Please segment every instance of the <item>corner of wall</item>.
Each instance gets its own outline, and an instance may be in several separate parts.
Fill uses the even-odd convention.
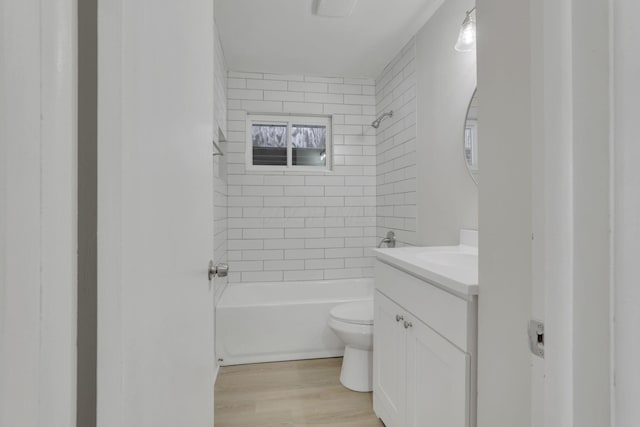
[[[416,244],[417,212],[417,190],[416,125],[417,115],[416,92],[416,41],[414,36],[387,66],[376,80],[376,116],[393,110],[393,116],[381,122],[376,134],[376,177],[377,237],[381,240],[391,230],[396,233],[397,245],[402,246]]]
[[[418,135],[416,153],[419,163],[417,170],[417,179],[420,184],[417,190],[417,207],[420,219],[417,230],[417,239],[421,245],[440,245],[457,244],[460,228],[478,229],[478,188],[469,173],[463,153],[463,134],[467,108],[476,87],[477,77],[475,52],[462,53],[455,51],[454,46],[461,21],[474,4],[474,0],[449,0],[442,5],[416,36],[416,72],[419,77],[417,85]],[[482,165],[482,147],[479,157]]]

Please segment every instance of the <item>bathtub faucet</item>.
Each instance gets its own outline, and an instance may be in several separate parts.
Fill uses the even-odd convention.
[[[383,244],[386,244],[388,248],[395,248],[396,244],[395,233],[392,231],[388,231],[388,232],[385,238],[381,240],[378,246],[376,247],[381,248]]]

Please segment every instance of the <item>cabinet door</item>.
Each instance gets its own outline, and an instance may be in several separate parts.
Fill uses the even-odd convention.
[[[406,334],[407,344],[407,406],[406,425],[412,427],[469,427],[469,385],[470,357],[423,323],[413,318]]]
[[[373,391],[374,409],[378,417],[382,419],[387,427],[404,427],[406,402],[406,334],[401,321],[396,320],[396,316],[403,316],[404,312],[400,307],[381,293],[376,292],[375,297],[374,330],[373,377]]]

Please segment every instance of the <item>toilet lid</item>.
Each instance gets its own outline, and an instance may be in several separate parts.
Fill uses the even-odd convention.
[[[342,304],[335,306],[330,312],[331,317],[337,320],[349,323],[358,324],[369,325],[373,324],[374,310],[373,300],[369,300],[367,301],[361,301]]]

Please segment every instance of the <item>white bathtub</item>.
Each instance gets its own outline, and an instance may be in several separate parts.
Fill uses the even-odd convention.
[[[327,325],[330,309],[341,302],[373,299],[373,279],[346,279],[325,281],[257,283],[228,284],[216,308],[216,351],[219,365],[228,365],[342,356],[344,346]]]

